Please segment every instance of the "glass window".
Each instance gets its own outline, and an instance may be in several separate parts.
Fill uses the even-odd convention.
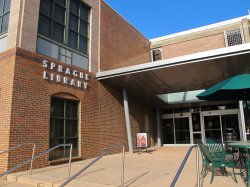
[[[69,23],[70,27],[69,25],[70,30],[72,30],[76,32],[78,32],[78,17],[74,16],[75,15],[70,15],[70,19]]]
[[[162,49],[154,49],[151,51],[152,55],[151,53],[152,57],[152,60],[155,61],[162,60],[163,59],[162,54]]]
[[[65,8],[62,7],[58,5],[55,5],[54,17],[55,21],[57,21],[59,23],[64,24],[65,22]]]
[[[56,3],[64,7],[66,6],[66,0],[55,0]]]
[[[87,53],[88,48],[87,47],[87,39],[84,37],[80,37],[80,46],[79,47],[81,52],[86,53]]]
[[[89,36],[88,35],[88,27],[86,22],[82,21],[81,20],[80,29],[80,35],[84,36],[85,37]]]
[[[3,12],[4,2],[4,0],[0,0],[0,14],[4,13]]]
[[[78,156],[78,102],[76,101],[58,98],[52,98],[51,100],[50,131],[50,147],[53,147],[59,144],[72,144],[73,146],[72,156]],[[61,147],[51,152],[50,153],[50,160],[56,160],[54,159],[64,158],[69,156],[69,148],[67,147]]]
[[[4,33],[8,31],[9,18],[9,14],[5,14],[2,19],[2,33]]]
[[[2,34],[8,32],[9,21],[10,7],[11,0],[0,0],[0,34]]]
[[[75,49],[77,48],[77,33],[76,33],[72,31],[70,31],[69,34],[69,46]]]
[[[79,13],[79,4],[80,2],[76,0],[71,0],[70,5],[70,12],[75,14],[76,15],[80,14]]]
[[[88,56],[88,38],[89,32],[88,34],[89,26],[89,16],[90,8],[84,4],[79,0],[44,0],[41,1],[39,21],[39,26],[38,33],[44,36],[57,41],[74,49]],[[0,7],[3,6],[0,0]]]
[[[60,42],[62,42],[64,38],[64,26],[60,25],[62,24],[54,23],[53,36],[54,39]]]
[[[52,13],[52,2],[48,0],[42,0],[40,4],[40,14],[45,15],[43,16],[51,17]]]
[[[46,17],[41,15],[40,18],[40,22],[38,28],[39,33],[40,33],[45,36],[50,36],[51,28],[50,29],[51,25],[51,21],[50,19]]]

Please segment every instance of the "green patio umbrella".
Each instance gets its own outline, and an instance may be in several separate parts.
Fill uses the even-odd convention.
[[[250,100],[250,74],[241,74],[243,75],[238,75],[225,80],[211,87],[205,91],[196,96],[198,97],[197,98],[201,100],[215,101],[232,100]]]

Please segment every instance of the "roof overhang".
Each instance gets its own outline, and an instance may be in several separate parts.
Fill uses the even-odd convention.
[[[203,52],[193,54],[169,59],[131,66],[97,73],[97,79],[103,82],[114,86],[118,88],[126,88],[129,92],[144,98],[147,100],[154,97],[159,94],[181,92],[193,90],[205,89],[225,79],[234,75],[245,73],[250,71],[250,44],[244,44],[240,45]]]

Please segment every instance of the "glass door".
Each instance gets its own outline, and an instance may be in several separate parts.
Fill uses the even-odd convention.
[[[162,138],[163,144],[189,144],[193,142],[191,135],[192,133],[192,128],[191,123],[192,123],[190,114],[175,114],[173,115],[163,115],[162,120]]]
[[[208,138],[212,138],[221,139],[222,137],[221,124],[220,120],[220,116],[219,115],[215,115],[213,116],[204,116],[204,120],[205,134],[206,139]]]
[[[239,110],[218,110],[216,111],[202,112],[203,120],[203,134],[204,138],[203,139],[204,141],[209,138],[221,139],[222,142],[224,142],[224,139],[227,135],[227,139],[229,135],[233,136],[234,140],[236,135],[237,140],[241,140],[241,131],[239,120],[240,119],[239,114]],[[229,132],[233,132],[233,134],[231,133],[227,133]]]
[[[222,131],[225,139],[226,134],[224,133],[228,131],[230,132],[232,132],[227,135],[228,136],[233,133],[236,137],[235,138],[237,138],[237,140],[240,140],[240,133],[239,124],[238,115],[236,114],[229,114],[227,115],[221,115],[222,129]],[[234,138],[234,137],[230,138],[229,136],[229,140],[230,139]]]
[[[176,140],[176,144],[190,144],[190,134],[189,123],[189,119],[188,117],[184,117],[182,118],[174,118],[175,128],[175,134]]]
[[[162,136],[163,144],[175,144],[175,139],[174,134],[175,136],[174,129],[174,123],[173,118],[168,118],[170,119],[163,119],[162,122]]]
[[[200,113],[198,112],[194,112],[196,113],[192,113],[192,119],[193,135],[193,143],[196,144],[202,142],[202,135],[201,122]]]

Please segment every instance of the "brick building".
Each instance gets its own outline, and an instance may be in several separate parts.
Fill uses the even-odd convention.
[[[113,144],[125,144],[127,151],[132,152],[136,147],[136,133],[145,131],[148,135],[148,146],[177,145],[189,145],[210,137],[215,137],[223,139],[223,133],[226,128],[234,128],[238,139],[247,140],[250,127],[249,116],[246,103],[229,101],[221,102],[200,102],[194,96],[214,84],[231,76],[247,72],[250,67],[248,60],[250,56],[249,16],[239,18],[163,37],[150,40],[146,38],[102,0],[41,0],[3,0],[0,9],[1,28],[0,33],[0,117],[0,150],[5,150],[16,145],[24,143],[36,143],[36,155],[58,144],[73,143],[73,159],[77,160],[96,157]],[[32,145],[25,145],[15,150],[0,155],[0,173],[29,158],[32,152]],[[62,147],[45,155],[34,162],[34,167],[42,167],[63,162],[69,155],[69,148]],[[28,169],[26,165],[21,170]]]

